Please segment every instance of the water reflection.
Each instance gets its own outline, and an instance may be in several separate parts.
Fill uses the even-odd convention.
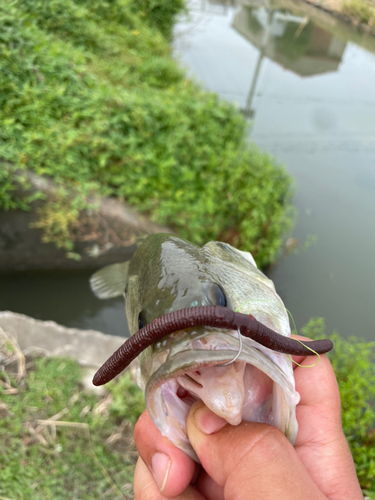
[[[284,68],[304,77],[328,72],[337,71],[347,44],[335,35],[316,25],[306,16],[296,15],[285,9],[275,9],[271,10],[264,7],[255,7],[246,5],[241,7],[235,15],[232,24],[233,28],[253,45],[259,49],[259,53],[253,75],[250,89],[246,101],[244,113],[248,118],[254,118],[255,113],[252,104],[254,96],[262,62],[265,57],[270,59],[279,64]]]
[[[204,87],[237,104],[251,120],[250,138],[286,166],[296,181],[297,187],[294,203],[298,211],[298,220],[291,235],[302,243],[314,236],[317,243],[306,252],[291,255],[270,270],[270,276],[300,328],[314,315],[326,318],[329,330],[335,328],[344,336],[355,334],[375,340],[375,329],[372,312],[375,293],[375,268],[373,262],[375,241],[375,37],[361,34],[325,12],[299,0],[245,0],[231,2],[223,9],[223,2],[206,2],[204,12],[200,2],[191,2],[191,18],[182,20],[176,28],[175,52],[192,76],[202,83]]]

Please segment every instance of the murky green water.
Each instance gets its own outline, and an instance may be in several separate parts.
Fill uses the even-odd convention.
[[[252,124],[248,137],[285,165],[296,181],[294,204],[298,211],[298,219],[291,235],[299,240],[297,252],[283,258],[269,273],[299,328],[313,316],[325,317],[329,329],[336,328],[344,336],[355,334],[368,339],[375,339],[375,264],[375,37],[363,36],[323,12],[301,3],[284,0],[271,3],[273,9],[267,9],[258,1],[252,6],[249,0],[246,6],[237,3],[235,7],[206,1],[192,2],[190,18],[182,20],[175,29],[175,55],[206,88],[216,92],[223,98],[237,103]],[[92,295],[87,282],[91,273],[47,272],[0,276],[0,310],[8,309],[46,320],[51,319],[68,326],[91,328],[118,335],[128,335],[122,298],[101,302]],[[315,244],[304,252],[304,242],[316,240]]]
[[[90,290],[89,281],[92,271],[87,272],[57,271],[47,271],[43,272],[24,272],[8,274],[0,274],[0,311],[7,310],[24,314],[40,320],[52,320],[69,327],[97,330],[109,334],[123,336],[129,336],[124,307],[124,300],[120,298],[104,301],[97,299]]]

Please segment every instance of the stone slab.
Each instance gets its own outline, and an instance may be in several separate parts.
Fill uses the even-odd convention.
[[[83,382],[86,389],[99,393],[103,393],[103,387],[95,388],[91,381],[95,372],[124,341],[123,337],[109,335],[93,330],[84,330],[62,326],[53,321],[43,321],[34,319],[25,315],[4,310],[0,315],[0,327],[7,333],[13,335],[24,353],[41,353],[48,356],[67,356],[76,360],[84,367]]]
[[[93,330],[84,330],[73,328],[68,328],[58,324],[53,321],[43,321],[34,319],[25,315],[8,311],[0,312],[0,326],[4,331],[13,335],[17,340],[22,351],[29,352],[33,350],[38,350],[52,356],[68,356],[76,360],[83,366],[87,366],[98,369],[103,363],[124,341],[123,337],[109,335]]]
[[[96,269],[111,264],[129,260],[137,249],[136,241],[139,236],[161,232],[173,233],[169,228],[159,226],[127,205],[124,201],[117,199],[97,196],[88,201],[96,208],[81,212],[76,228],[72,232],[74,258],[64,249],[56,247],[55,243],[43,243],[43,231],[32,226],[39,221],[39,210],[52,199],[57,188],[51,180],[29,172],[28,179],[31,185],[28,195],[40,190],[46,195],[47,201],[37,200],[32,203],[30,212],[19,210],[0,211],[0,272],[9,272],[30,270],[69,269]],[[21,190],[15,193],[21,198],[24,194]],[[2,165],[0,160],[0,170]]]

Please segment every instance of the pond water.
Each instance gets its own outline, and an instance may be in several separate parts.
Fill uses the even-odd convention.
[[[249,138],[284,164],[296,181],[296,193],[293,201],[299,215],[291,235],[300,242],[293,253],[284,256],[268,273],[299,328],[315,315],[324,317],[330,332],[334,327],[345,337],[355,334],[367,339],[375,340],[374,312],[375,306],[375,64],[375,37],[364,36],[326,14],[303,3],[282,0],[262,6],[262,2],[246,0],[246,5],[237,2],[235,7],[225,4],[206,2],[192,2],[189,19],[183,19],[176,27],[174,47],[176,57],[204,87],[237,104],[251,123]],[[92,295],[88,282],[91,272],[36,272],[0,276],[0,309],[23,313],[39,319],[56,321],[67,326],[98,330],[117,335],[128,335],[122,298],[101,302]]]
[[[296,224],[290,236],[298,239],[299,244],[295,252],[281,259],[268,273],[299,328],[314,316],[324,317],[330,332],[334,327],[344,336],[356,335],[375,341],[375,266],[374,262],[375,242],[375,37],[362,35],[323,12],[304,3],[285,1],[266,2],[246,0],[246,5],[237,2],[235,7],[211,2],[191,2],[190,18],[182,20],[176,28],[174,47],[176,55],[194,78],[202,83],[203,87],[218,93],[220,97],[236,103],[251,123],[249,138],[284,164],[296,181],[296,193],[293,201],[298,213]]]
[[[97,299],[90,290],[89,281],[92,271],[39,271],[7,274],[0,274],[0,311],[7,310],[24,314],[40,320],[52,320],[58,323],[72,328],[93,329],[109,334],[123,336],[129,336],[124,307],[123,297],[104,301]]]

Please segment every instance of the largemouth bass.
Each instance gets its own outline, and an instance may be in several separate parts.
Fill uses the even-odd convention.
[[[241,338],[243,346],[239,349],[239,332],[204,326],[196,326],[174,332],[148,347],[140,355],[140,366],[137,377],[139,386],[145,391],[146,408],[160,432],[191,457],[198,460],[186,435],[185,420],[191,406],[198,399],[202,400],[213,412],[227,420],[231,425],[237,425],[243,420],[270,424],[279,428],[293,444],[298,430],[295,411],[299,396],[295,389],[291,359],[286,355],[276,352],[248,338]],[[176,237],[165,234],[155,234],[144,239],[130,262],[108,266],[94,274],[90,281],[93,290],[99,298],[109,298],[124,294],[126,314],[131,335],[157,318],[173,311],[200,306],[221,306],[254,316],[260,322],[285,337],[291,334],[287,312],[271,281],[258,269],[250,253],[238,250],[226,243],[210,242],[199,248]]]

